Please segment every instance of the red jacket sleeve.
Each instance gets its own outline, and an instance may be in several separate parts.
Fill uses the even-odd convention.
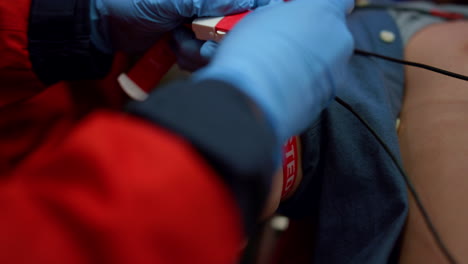
[[[9,1],[0,1],[0,89],[0,107],[34,95],[45,88],[40,81],[34,72],[29,58],[28,43],[28,23],[30,8],[30,4],[31,0],[18,0],[13,3]]]
[[[85,121],[59,145],[41,150],[12,174],[3,178],[0,185],[0,263],[160,263],[164,264],[195,263],[205,264],[234,263],[240,250],[242,239],[242,225],[239,211],[230,192],[215,172],[189,143],[165,130],[128,116],[111,113],[96,113]]]
[[[114,56],[101,53],[94,46],[90,39],[91,32],[89,14],[90,0],[15,0],[14,2],[8,1],[0,1],[0,108],[13,103],[30,98],[40,92],[49,85],[65,80],[103,79],[110,70]]]

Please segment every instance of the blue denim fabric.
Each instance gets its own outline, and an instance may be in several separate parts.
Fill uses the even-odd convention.
[[[406,189],[403,179],[387,153],[361,123],[349,112],[335,101],[322,114],[319,120],[302,135],[304,182],[292,199],[281,206],[280,212],[293,218],[312,216],[316,231],[313,245],[310,250],[314,251],[314,263],[395,263],[398,252],[398,240],[406,218],[408,205]],[[354,55],[352,59],[347,81],[339,86],[336,94],[349,104],[372,125],[390,147],[395,154],[400,158],[395,123],[401,107],[404,83],[404,70],[401,65],[374,58],[363,57]],[[356,48],[399,58],[403,58],[403,46],[398,29],[391,16],[385,11],[369,11],[355,11],[350,17],[348,23],[356,42]],[[379,36],[381,30],[392,31],[396,36],[394,43],[384,43]]]

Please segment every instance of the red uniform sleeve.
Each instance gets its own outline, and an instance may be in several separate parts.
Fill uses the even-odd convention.
[[[13,3],[9,1],[0,1],[0,89],[0,107],[32,96],[36,94],[45,88],[34,72],[29,58],[28,41],[28,23],[30,8],[30,4],[31,0],[18,0]]]
[[[111,69],[113,56],[102,53],[96,49],[90,39],[91,32],[89,14],[90,0],[15,0],[14,2],[8,1],[0,1],[0,108],[32,97],[42,91],[48,86],[63,80],[82,80],[86,79],[99,80],[105,77]]]
[[[231,194],[215,172],[189,143],[165,130],[129,116],[103,112],[94,114],[83,123],[59,145],[42,150],[33,156],[12,174],[4,177],[0,184],[0,263],[159,263],[164,264],[195,263],[206,264],[235,263],[242,243],[242,225],[239,211]]]

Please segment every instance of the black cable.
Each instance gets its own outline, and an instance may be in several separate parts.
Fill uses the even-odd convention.
[[[371,125],[363,118],[348,104],[340,98],[336,96],[335,100],[350,112],[362,123],[381,145],[390,157],[403,177],[408,188],[413,196],[418,208],[422,215],[426,224],[437,244],[437,245],[447,259],[451,264],[455,264],[457,263],[454,257],[446,246],[432,221],[417,192],[412,182],[404,170],[403,167],[388,146]]]
[[[446,70],[431,66],[425,64],[408,61],[398,59],[391,57],[386,56],[379,54],[361,50],[355,48],[354,53],[354,54],[362,56],[371,56],[401,64],[407,65],[424,69],[431,71],[451,77],[459,79],[466,81],[468,81],[468,76],[452,72]]]
[[[340,98],[336,96],[335,100],[353,114],[368,130],[376,139],[388,154],[396,166],[403,177],[408,188],[415,201],[417,206],[423,217],[424,221],[432,235],[437,245],[448,261],[452,264],[456,264],[457,262],[445,244],[432,221],[417,192],[412,182],[404,170],[399,161],[384,141],[366,120],[359,115],[352,107]],[[468,82],[468,76],[455,73],[428,65],[394,58],[371,52],[355,49],[354,54],[362,56],[370,56],[401,64],[407,65],[428,70],[451,77],[463,80]]]
[[[388,154],[396,166],[403,177],[407,186],[415,201],[417,206],[421,213],[427,226],[438,246],[450,264],[455,264],[457,263],[454,257],[449,250],[442,239],[431,219],[418,194],[412,182],[404,171],[403,167],[384,141],[366,120],[361,117],[352,107],[340,98],[336,96],[335,100],[353,114],[368,130],[376,139]],[[468,76],[463,75],[438,68],[424,64],[408,61],[398,59],[371,52],[355,49],[354,54],[362,56],[370,56],[401,64],[407,65],[428,70],[451,77],[463,80],[468,82]]]

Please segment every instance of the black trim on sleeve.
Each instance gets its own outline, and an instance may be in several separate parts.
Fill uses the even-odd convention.
[[[72,80],[95,79],[104,77],[110,69],[112,62],[112,56],[101,53],[95,48],[90,39],[90,0],[32,0],[28,33],[30,58],[35,72],[44,83],[51,84],[61,80]]]
[[[253,104],[245,96],[229,85],[218,81],[206,81],[198,83],[182,82],[160,89],[155,92],[144,102],[131,103],[128,108],[129,112],[163,126],[189,140],[217,171],[227,184],[234,194],[243,214],[247,234],[252,232],[269,193],[275,167],[274,153],[279,153],[279,145],[270,126]]]

